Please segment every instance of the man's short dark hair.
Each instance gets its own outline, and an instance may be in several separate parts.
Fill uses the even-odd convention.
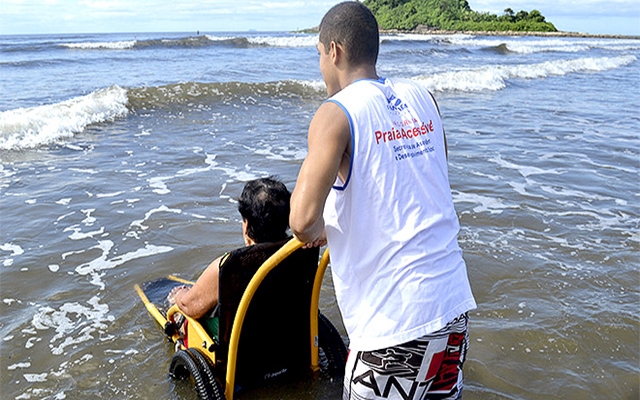
[[[287,237],[287,233],[290,210],[290,199],[291,195],[285,185],[274,177],[268,177],[247,182],[238,201],[239,203],[238,208],[242,218],[248,223],[247,235],[257,243],[274,242],[282,240]]]
[[[319,39],[328,53],[331,41],[341,44],[345,50],[348,61],[353,65],[376,64],[379,51],[379,35],[378,24],[374,16],[369,9],[358,1],[347,1],[336,5],[329,10],[322,19],[319,29]]]

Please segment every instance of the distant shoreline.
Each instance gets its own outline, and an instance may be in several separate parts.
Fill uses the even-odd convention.
[[[534,32],[512,31],[460,31],[438,30],[431,29],[419,26],[411,30],[381,30],[380,33],[388,33],[405,34],[409,33],[418,34],[465,34],[489,36],[529,36],[552,37],[567,37],[590,38],[624,39],[631,39],[640,40],[640,35],[603,34],[593,34],[577,32],[566,32],[562,31],[550,32]]]
[[[563,37],[586,38],[621,39],[627,39],[640,40],[640,35],[604,34],[594,34],[578,32],[567,32],[563,31],[549,32],[500,31],[478,31],[442,30],[434,29],[422,26],[419,26],[411,30],[380,30],[380,34],[402,34],[445,35],[464,34],[480,36],[527,36],[550,37]],[[298,31],[306,33],[318,33],[318,27]]]

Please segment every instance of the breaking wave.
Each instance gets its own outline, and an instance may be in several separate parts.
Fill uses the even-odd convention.
[[[112,121],[126,115],[131,111],[155,109],[177,105],[195,103],[202,104],[243,102],[252,98],[314,98],[321,100],[325,94],[324,83],[317,81],[298,81],[292,80],[262,83],[233,82],[205,83],[190,82],[153,87],[146,87],[126,89],[116,86],[98,90],[87,95],[53,104],[27,108],[22,108],[0,112],[0,150],[17,150],[32,149],[57,143],[85,130],[89,125]]]
[[[129,101],[132,109],[146,109],[160,107],[175,104],[193,103],[232,102],[249,98],[313,98],[322,99],[325,92],[324,82],[315,81],[287,80],[283,81],[260,83],[236,82],[228,82],[206,83],[190,82],[153,87],[136,88],[129,91]]]
[[[640,49],[640,41],[631,39],[595,39],[591,38],[567,40],[563,38],[523,38],[519,37],[510,39],[502,37],[498,38],[492,38],[463,34],[444,35],[440,34],[383,34],[380,38],[382,45],[395,42],[425,42],[452,47],[462,47],[466,49],[482,49],[505,54],[512,53],[527,54],[545,52],[562,52],[575,53],[587,51],[591,49],[602,49],[614,51],[630,51]],[[226,46],[238,48],[259,47],[315,47],[318,41],[318,34],[257,35],[242,35],[220,36],[206,34],[179,38],[136,40],[127,40],[107,42],[75,42],[59,44],[59,46],[70,49],[89,50],[125,50],[163,47],[184,48],[215,46]]]
[[[22,108],[0,112],[0,150],[15,150],[35,148],[53,143],[83,131],[88,125],[112,120],[127,114],[127,91],[117,86],[113,86],[108,88],[95,91],[87,95],[70,99],[59,103],[28,108]]]
[[[614,51],[627,51],[640,49],[640,41],[629,39],[577,39],[569,40],[558,38],[514,38],[510,40],[503,37],[499,38],[494,38],[478,37],[458,35],[453,35],[446,40],[450,44],[467,48],[478,48],[495,51],[501,54],[516,53],[523,54],[527,54],[549,52],[560,52],[575,53],[587,51],[591,49],[602,49]]]
[[[317,43],[317,35],[305,34],[298,35],[278,36],[224,36],[202,35],[179,38],[156,39],[140,40],[130,40],[106,42],[76,42],[59,44],[61,47],[80,50],[125,50],[140,49],[164,47],[169,48],[187,48],[217,46],[227,46],[237,48],[260,47],[270,46],[271,47],[314,47]]]
[[[52,144],[85,130],[88,125],[111,121],[124,116],[130,111],[155,109],[184,104],[222,104],[247,103],[257,99],[311,99],[321,101],[325,98],[325,87],[322,81],[287,80],[265,83],[233,82],[201,83],[189,82],[159,86],[126,89],[116,86],[98,90],[90,94],[54,104],[0,112],[0,150],[18,150],[35,148]],[[495,91],[504,89],[510,79],[536,79],[585,72],[598,72],[623,67],[637,61],[635,56],[627,55],[615,57],[583,58],[545,62],[536,64],[497,65],[419,76],[412,78],[432,91],[442,92],[453,91]]]
[[[126,41],[104,42],[89,42],[69,43],[61,44],[60,47],[65,47],[71,49],[78,49],[93,50],[97,49],[120,50],[131,49],[138,43],[134,40],[131,41]]]
[[[504,89],[508,80],[513,79],[539,79],[551,76],[560,76],[572,73],[587,72],[599,72],[626,66],[636,61],[636,56],[629,56],[590,58],[581,58],[569,60],[550,61],[536,64],[502,65],[486,66],[474,69],[463,70],[439,73],[413,78],[432,91],[464,91],[468,92],[488,90],[493,91]]]

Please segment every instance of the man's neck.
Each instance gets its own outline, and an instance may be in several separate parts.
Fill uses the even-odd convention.
[[[352,83],[359,80],[368,79],[376,80],[379,79],[376,70],[375,65],[371,66],[361,66],[350,69],[344,72],[343,76],[341,78],[340,83],[341,89],[343,89]]]

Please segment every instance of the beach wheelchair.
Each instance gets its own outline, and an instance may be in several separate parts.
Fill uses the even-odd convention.
[[[200,399],[232,399],[235,390],[256,385],[286,376],[299,376],[321,370],[334,378],[343,375],[347,356],[347,349],[339,333],[327,318],[319,312],[318,304],[323,277],[329,261],[328,248],[318,263],[319,248],[302,249],[303,243],[294,238],[276,243],[264,243],[238,249],[232,252],[221,262],[219,278],[219,303],[210,316],[197,320],[184,316],[175,304],[165,312],[159,304],[166,301],[167,281],[171,279],[177,285],[193,283],[172,277],[135,287],[149,311],[164,329],[165,333],[175,344],[175,351],[170,362],[169,374],[172,379],[191,379]]]

